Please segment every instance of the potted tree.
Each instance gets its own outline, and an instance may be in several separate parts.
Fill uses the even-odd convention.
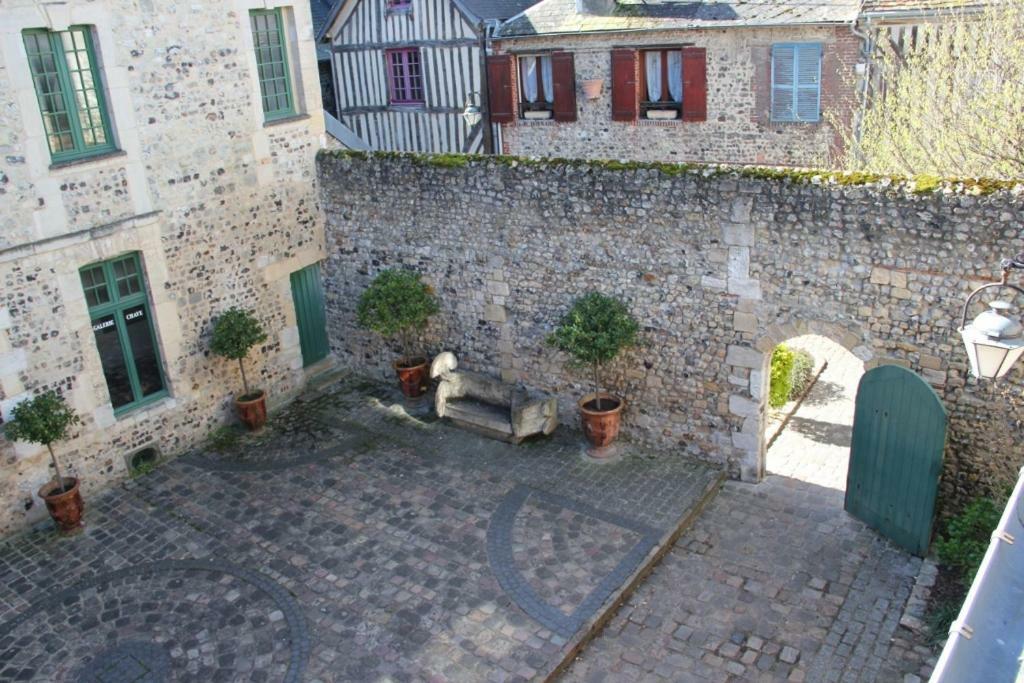
[[[398,337],[403,356],[393,363],[401,384],[403,394],[409,398],[419,398],[426,390],[428,375],[426,357],[413,352],[413,345],[439,307],[430,287],[422,282],[418,274],[409,270],[390,269],[380,272],[361,297],[357,309],[357,319],[360,326],[373,331],[386,338]]]
[[[52,448],[52,444],[65,439],[71,427],[80,423],[80,419],[70,408],[60,394],[51,390],[16,405],[12,411],[12,419],[4,428],[6,437],[13,441],[22,441],[45,445],[49,452],[54,470],[54,478],[39,489],[38,494],[44,501],[51,516],[60,531],[64,533],[72,532],[81,528],[84,505],[80,492],[80,483],[77,478],[64,476],[59,462]]]
[[[578,400],[585,436],[594,448],[593,456],[604,457],[607,453],[601,450],[610,445],[617,437],[625,401],[620,397],[602,391],[602,374],[607,364],[615,358],[621,350],[636,343],[639,326],[622,302],[594,291],[577,300],[547,340],[549,344],[571,355],[571,365],[590,369],[595,391]]]
[[[265,341],[268,337],[262,327],[250,311],[233,307],[221,314],[214,327],[211,342],[211,350],[217,355],[238,361],[242,379],[244,394],[236,397],[235,402],[239,417],[249,430],[257,430],[265,424],[267,415],[266,409],[265,392],[261,389],[250,390],[245,372],[243,360],[254,346]]]

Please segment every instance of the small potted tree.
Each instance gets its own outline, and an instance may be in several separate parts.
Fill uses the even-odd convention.
[[[12,419],[4,428],[6,437],[13,441],[22,441],[45,445],[49,452],[54,470],[54,478],[39,489],[38,494],[44,501],[52,518],[61,532],[68,533],[81,529],[84,505],[80,492],[80,483],[77,478],[64,476],[59,462],[52,448],[52,444],[65,439],[71,427],[80,423],[80,419],[70,408],[62,396],[51,390],[16,405],[12,411]]]
[[[622,302],[593,291],[577,300],[547,340],[550,345],[569,354],[572,366],[588,368],[591,372],[595,390],[578,401],[585,436],[594,448],[592,455],[602,458],[608,454],[603,450],[614,441],[618,434],[622,411],[626,404],[622,398],[602,391],[602,374],[607,364],[615,358],[621,350],[636,343],[639,326]]]
[[[393,363],[404,395],[409,398],[419,398],[426,390],[428,375],[426,357],[413,351],[413,345],[439,307],[430,287],[422,282],[418,274],[409,270],[389,269],[381,272],[362,295],[357,308],[357,319],[360,326],[373,331],[386,338],[398,338],[403,356]]]
[[[250,311],[233,307],[221,314],[214,327],[211,342],[211,350],[217,355],[238,361],[242,379],[244,394],[236,397],[235,402],[239,417],[249,430],[257,430],[265,424],[267,416],[265,392],[261,389],[251,390],[246,377],[243,361],[253,347],[265,341],[268,337],[262,327]]]

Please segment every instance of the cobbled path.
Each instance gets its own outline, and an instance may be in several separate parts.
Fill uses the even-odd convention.
[[[768,453],[769,476],[757,486],[729,481],[693,527],[571,668],[563,680],[582,683],[652,681],[694,682],[713,681],[904,682],[927,678],[930,651],[898,624],[921,562],[895,547],[842,510],[855,385],[862,369],[858,361],[840,349],[791,422]]]
[[[149,474],[87,501],[85,532],[61,539],[48,527],[0,543],[0,681],[517,681],[543,678],[561,662],[581,631],[654,548],[720,480],[717,470],[670,453],[655,455],[627,447],[620,462],[597,465],[582,458],[579,433],[563,427],[552,437],[515,447],[481,438],[436,421],[407,416],[389,389],[349,377],[295,402],[258,435],[219,440],[221,450],[203,449],[165,464]]]

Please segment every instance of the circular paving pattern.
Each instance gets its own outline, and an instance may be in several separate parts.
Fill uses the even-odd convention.
[[[264,575],[224,563],[195,560],[168,560],[117,570],[52,593],[0,626],[0,680],[66,681],[76,683],[160,683],[166,681],[299,681],[310,648],[306,625],[298,607],[287,591]]]

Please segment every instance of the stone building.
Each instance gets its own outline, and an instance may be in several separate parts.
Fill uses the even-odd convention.
[[[207,348],[212,319],[232,304],[253,309],[270,336],[249,358],[249,376],[268,389],[273,403],[302,388],[311,358],[303,359],[290,275],[323,259],[322,221],[315,189],[314,156],[323,143],[323,122],[309,3],[286,0],[197,0],[187,3],[142,0],[6,0],[0,9],[0,412],[7,419],[16,402],[47,389],[60,390],[83,420],[71,439],[55,446],[69,472],[82,479],[85,494],[126,477],[130,458],[145,448],[169,455],[190,447],[227,419],[240,381],[237,364],[211,356]],[[0,535],[46,515],[34,491],[51,476],[44,448],[0,440]]]
[[[818,3],[695,3],[593,0],[544,0],[498,27],[489,64],[491,118],[500,125],[502,152],[515,155],[718,163],[826,166],[842,143],[832,122],[847,122],[856,102],[857,63],[861,60],[862,41],[855,32],[859,3],[840,0]]]

